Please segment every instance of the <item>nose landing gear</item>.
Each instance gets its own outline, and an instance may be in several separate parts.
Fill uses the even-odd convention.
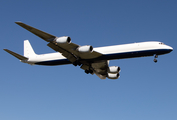
[[[155,54],[154,56],[154,60],[153,60],[156,64],[157,60],[156,58],[158,58],[158,55]]]

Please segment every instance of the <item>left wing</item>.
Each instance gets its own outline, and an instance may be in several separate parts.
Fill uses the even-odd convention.
[[[102,54],[93,50],[93,47],[89,45],[83,46],[78,45],[71,42],[71,38],[67,36],[59,37],[55,36],[32,27],[21,22],[16,22],[16,24],[17,24],[29,31],[41,38],[50,43],[47,44],[47,45],[54,50],[58,52],[59,52],[71,62],[76,66],[78,65],[82,65],[81,68],[85,70],[86,73],[91,73],[91,74],[95,73],[96,75],[102,79],[104,79],[107,77],[111,79],[116,79],[119,77],[119,73],[120,69],[119,67],[114,68],[113,67],[108,67],[108,61],[104,60],[105,61],[97,61],[95,64],[95,61],[89,62],[89,60],[102,56]],[[113,70],[115,71],[112,71],[112,68],[113,68]]]
[[[49,42],[55,38],[56,37],[48,33],[42,31],[30,26],[25,24],[21,22],[15,22],[15,23],[29,31],[34,34],[48,42]]]
[[[71,42],[71,38],[66,36],[60,37],[55,36],[32,27],[21,22],[14,22],[29,31],[41,38],[48,42],[51,42],[47,45],[56,51],[59,52],[73,63],[73,61],[80,59],[91,59],[96,58],[100,56],[102,56],[102,54],[95,51],[93,51],[93,47],[91,46],[80,46],[76,44],[72,43]]]

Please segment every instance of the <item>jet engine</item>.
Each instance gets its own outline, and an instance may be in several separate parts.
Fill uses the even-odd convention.
[[[56,38],[55,42],[58,44],[70,44],[71,42],[71,38],[67,36],[62,36],[64,37],[60,37]]]
[[[77,52],[78,51],[82,53],[92,53],[93,51],[93,47],[89,45],[84,45],[86,46],[81,46],[77,48]]]
[[[120,71],[120,67],[118,66],[110,66],[107,71],[109,72],[107,73],[119,73]]]
[[[110,73],[108,73],[107,78],[112,79],[118,79],[120,77],[119,73],[114,74]]]

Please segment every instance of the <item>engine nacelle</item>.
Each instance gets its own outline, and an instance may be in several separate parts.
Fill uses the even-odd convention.
[[[84,45],[86,46],[81,46],[77,48],[77,52],[78,51],[82,53],[92,53],[93,51],[93,47],[89,45]]]
[[[119,73],[114,74],[110,73],[109,72],[107,78],[112,79],[118,79],[120,77]]]
[[[120,67],[118,66],[110,66],[107,71],[109,73],[119,73],[120,71]]]
[[[71,38],[67,36],[63,36],[63,37],[56,38],[55,42],[58,44],[70,44],[71,42]]]

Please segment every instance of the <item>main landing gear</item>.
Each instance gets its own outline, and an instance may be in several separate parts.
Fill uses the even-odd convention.
[[[74,66],[78,66],[76,65],[81,66],[81,63],[79,61],[75,61],[73,64]]]
[[[91,73],[89,74],[93,74],[93,71],[89,69],[90,70],[85,70],[85,73],[87,74]]]
[[[156,64],[157,60],[156,58],[158,58],[158,55],[155,54],[154,56],[154,60],[153,60]]]

